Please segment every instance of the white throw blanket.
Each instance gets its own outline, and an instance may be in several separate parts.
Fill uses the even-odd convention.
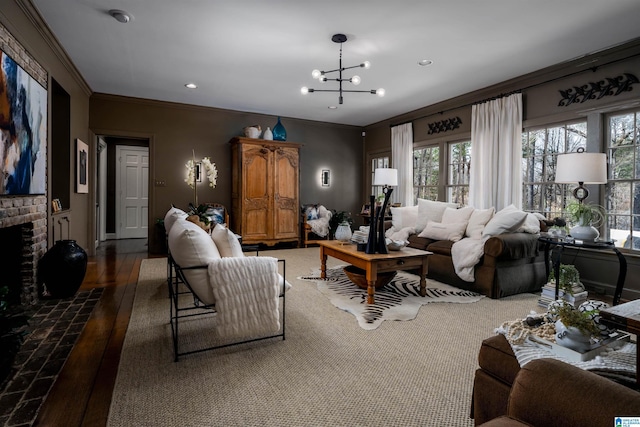
[[[473,282],[475,279],[474,270],[475,266],[480,260],[484,253],[484,245],[486,241],[490,236],[486,236],[480,239],[464,238],[454,243],[451,248],[451,252],[452,260],[456,274],[463,280],[469,282]]]
[[[208,266],[209,279],[216,301],[217,320],[218,332],[223,338],[239,338],[256,337],[278,332],[280,328],[278,304],[280,290],[277,259],[270,257],[227,257],[213,260]]]

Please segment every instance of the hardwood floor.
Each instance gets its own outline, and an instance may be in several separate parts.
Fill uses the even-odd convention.
[[[89,259],[87,273],[80,289],[104,288],[103,295],[91,316],[41,409],[34,425],[39,426],[105,426],[106,423],[123,342],[131,313],[141,260],[152,257],[147,254],[147,239],[130,239],[104,242],[97,250],[96,256]]]

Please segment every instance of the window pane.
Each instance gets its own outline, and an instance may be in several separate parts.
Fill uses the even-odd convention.
[[[627,215],[631,213],[631,201],[630,197],[631,191],[631,183],[627,182],[618,182],[614,183],[610,183],[608,187],[607,204],[607,211],[611,214],[625,214]]]
[[[439,147],[427,147],[418,150],[414,150],[414,169],[413,173],[414,179],[414,186],[425,185],[438,185],[439,171]]]
[[[567,145],[566,152],[575,152],[579,148],[586,148],[587,132],[587,125],[585,121],[581,123],[572,124],[566,126],[567,132]]]
[[[549,128],[548,131],[547,141],[547,145],[546,154],[555,154],[565,152],[565,127],[558,127],[556,128]]]
[[[630,113],[624,115],[614,116],[610,118],[610,124],[609,128],[610,136],[610,146],[615,147],[619,146],[632,145],[634,140],[634,113]]]
[[[632,179],[634,176],[634,154],[635,150],[633,147],[628,146],[626,147],[610,149],[610,179]]]

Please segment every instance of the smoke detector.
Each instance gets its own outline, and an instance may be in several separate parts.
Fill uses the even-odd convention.
[[[133,16],[122,10],[113,9],[109,11],[109,14],[119,22],[123,23],[127,23],[131,21],[133,18]]]

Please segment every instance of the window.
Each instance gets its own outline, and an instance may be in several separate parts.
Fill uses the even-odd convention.
[[[377,168],[389,168],[389,159],[388,155],[383,157],[379,157],[371,159],[371,178],[370,183],[371,181],[372,187],[371,194],[377,198],[383,195],[382,188],[381,186],[373,186],[375,170]]]
[[[448,168],[447,191],[447,202],[457,203],[460,206],[466,206],[468,202],[470,172],[471,148],[471,141],[463,141],[465,142],[448,143]]]
[[[640,250],[640,138],[638,134],[640,129],[640,111],[614,115],[608,118],[607,152],[609,161],[609,178],[606,190],[607,225],[609,237],[616,240],[616,246],[632,249]]]
[[[439,173],[440,169],[439,164],[439,146],[430,146],[422,148],[415,149],[413,153],[414,158],[413,173],[414,203],[417,203],[417,198],[432,200],[438,200],[438,195]]]
[[[554,184],[558,153],[574,152],[580,147],[586,148],[587,132],[587,122],[581,122],[561,125],[534,130],[526,130],[522,135],[523,208],[526,211],[539,212],[544,213],[547,218],[561,217],[571,192],[570,184]]]

